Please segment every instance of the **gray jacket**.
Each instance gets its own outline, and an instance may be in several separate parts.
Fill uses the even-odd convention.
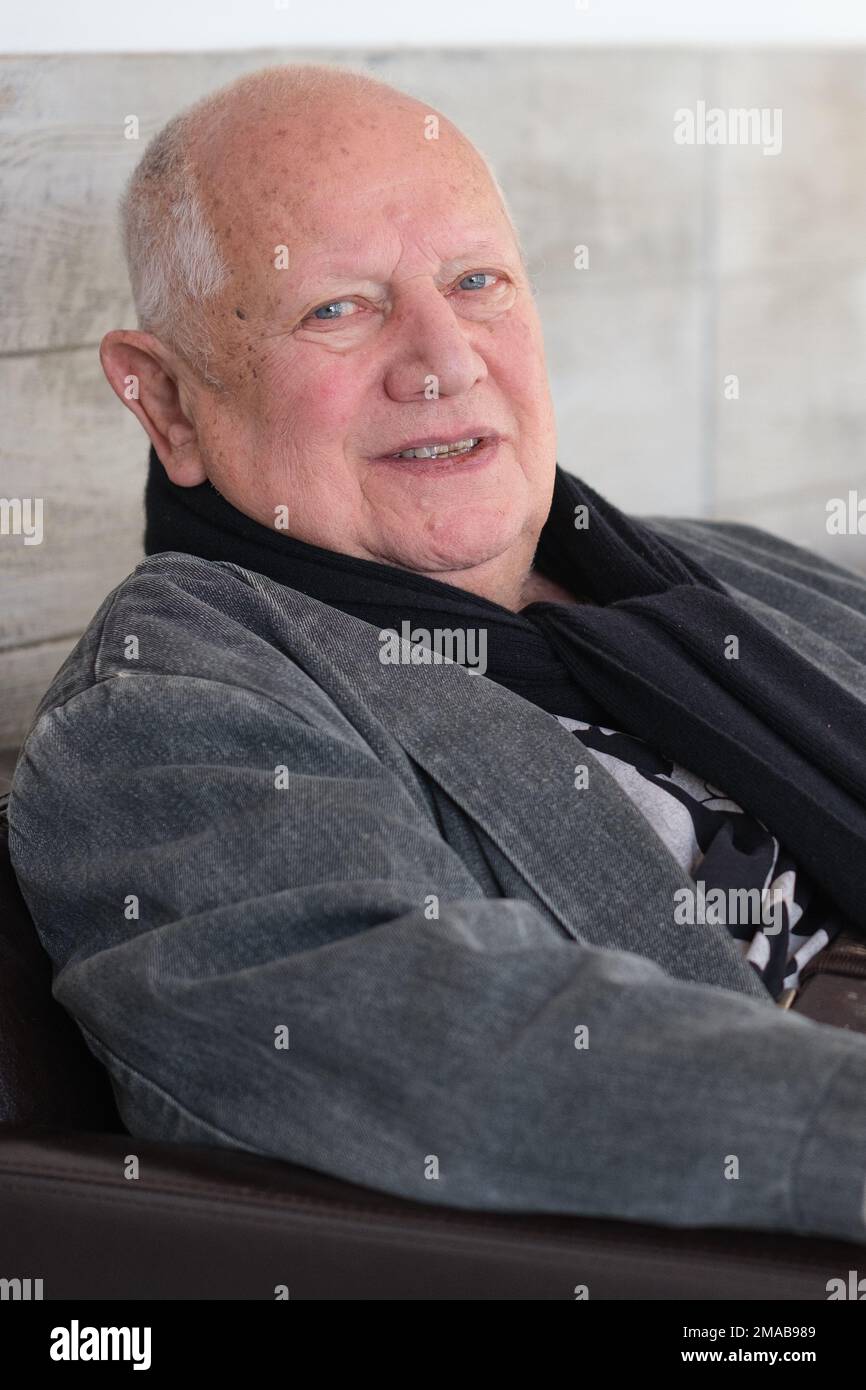
[[[604,1215],[677,1225],[724,1225],[830,1233],[866,1242],[866,1038],[779,1010],[723,926],[674,925],[675,892],[694,885],[603,765],[549,714],[458,664],[382,665],[378,629],[239,566],[170,553],[148,558],[107,598],[42,700],[15,772],[10,809],[12,863],[54,969],[54,991],[110,1074],[123,1120],[134,1136],[235,1147],[275,1156],[403,1196],[452,1206]],[[713,572],[770,627],[866,701],[866,580],[751,527],[653,518],[653,523]],[[576,788],[575,764],[589,767],[589,786]]]

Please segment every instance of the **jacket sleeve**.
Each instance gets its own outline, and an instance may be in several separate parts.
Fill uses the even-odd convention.
[[[678,1225],[722,1225],[826,1233],[866,1242],[866,1037],[810,1022],[726,990],[674,980],[648,959],[569,940],[530,903],[485,896],[439,832],[432,814],[364,742],[240,685],[145,673],[107,679],[39,718],[16,770],[10,820],[13,863],[41,937],[55,964],[54,991],[109,1071],[122,1116],[133,1136],[247,1148],[408,1198],[463,1207],[592,1214]]]

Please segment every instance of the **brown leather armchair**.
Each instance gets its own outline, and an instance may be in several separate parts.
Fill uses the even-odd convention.
[[[827,1279],[844,1275],[863,1246],[832,1240],[721,1229],[680,1229],[568,1216],[504,1215],[442,1208],[401,1200],[248,1152],[132,1139],[120,1121],[107,1074],[51,992],[51,968],[16,884],[8,855],[6,818],[0,811],[0,1278],[41,1279],[44,1299],[269,1299],[285,1284],[292,1299],[574,1299],[576,1286],[586,1286],[591,1299],[826,1299]],[[866,1029],[866,947],[849,941],[837,960],[844,973],[814,972],[795,1005],[825,1021]],[[140,1177],[124,1177],[124,1159],[131,1152],[139,1157]]]

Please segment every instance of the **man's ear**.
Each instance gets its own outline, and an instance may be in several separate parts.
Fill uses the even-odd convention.
[[[180,486],[194,486],[206,480],[207,474],[201,456],[196,428],[183,410],[178,386],[165,347],[151,334],[136,330],[112,330],[101,340],[100,361],[107,380],[123,404],[132,411],[150,439],[170,479]]]

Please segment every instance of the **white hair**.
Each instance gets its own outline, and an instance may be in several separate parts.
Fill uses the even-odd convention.
[[[204,305],[223,290],[233,275],[201,197],[200,176],[191,151],[201,130],[223,123],[235,98],[264,99],[278,95],[283,105],[305,102],[312,94],[339,83],[347,93],[360,101],[374,88],[396,89],[368,75],[342,68],[295,64],[268,68],[244,76],[206,96],[174,117],[151,139],[127,183],[119,205],[121,232],[139,328],[161,338],[199,371],[206,383],[218,389],[222,384],[207,368],[215,347]],[[522,259],[525,255],[507,201],[489,159],[473,145],[488,173],[511,226]]]

